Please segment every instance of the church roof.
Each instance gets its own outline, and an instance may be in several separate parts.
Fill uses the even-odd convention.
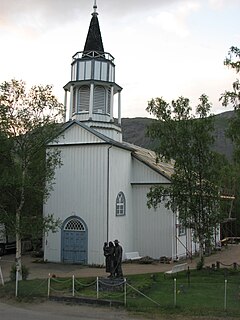
[[[99,23],[97,15],[98,15],[97,12],[94,11],[92,14],[92,19],[91,19],[89,28],[85,44],[84,48],[84,52],[93,51],[100,52],[104,52],[104,49],[101,34]]]
[[[64,123],[62,129],[61,134],[67,129],[74,125],[74,124],[79,126],[98,137],[106,143],[114,146],[120,148],[130,151],[133,157],[148,166],[152,169],[165,177],[170,180],[172,175],[174,172],[174,161],[164,162],[157,158],[157,156],[155,152],[127,142],[119,142],[112,139],[90,127],[78,120],[69,120],[68,122]]]
[[[174,161],[166,162],[160,161],[157,157],[156,153],[154,151],[147,149],[125,142],[123,142],[123,144],[133,149],[134,150],[132,153],[133,157],[149,166],[151,168],[155,171],[156,171],[170,180],[172,175],[174,172]]]

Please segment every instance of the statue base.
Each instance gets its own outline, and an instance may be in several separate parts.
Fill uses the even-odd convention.
[[[109,278],[99,277],[98,280],[99,291],[106,291],[110,292],[119,291],[123,291],[124,289],[124,285],[126,280],[123,278]]]

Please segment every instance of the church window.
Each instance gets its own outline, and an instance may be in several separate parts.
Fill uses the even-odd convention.
[[[80,112],[89,111],[89,106],[90,94],[90,90],[89,86],[83,86],[79,89],[78,106],[78,111]]]
[[[101,66],[101,62],[99,61],[95,61],[94,75],[94,79],[96,80],[100,80]]]
[[[75,63],[72,67],[72,78],[71,76],[72,81],[76,81],[77,73],[76,75],[77,66]]]
[[[109,65],[109,80],[110,82],[114,82],[115,80],[114,71],[114,67],[111,65]]]
[[[78,76],[77,80],[84,80],[85,68],[85,61],[79,61],[78,64]]]
[[[107,78],[107,73],[108,69],[107,71],[108,64],[104,62],[102,62],[101,69],[101,80],[105,81],[109,80]]]
[[[95,113],[99,113],[103,114],[105,113],[106,97],[106,91],[104,87],[102,86],[95,86],[94,89],[94,95],[93,108],[93,112]]]
[[[179,236],[187,235],[186,234],[186,229],[181,223],[179,226]]]
[[[73,231],[85,231],[85,227],[84,226],[79,219],[74,218],[67,222],[67,223],[64,228],[64,230]]]
[[[122,216],[126,215],[126,202],[125,197],[123,192],[119,192],[116,199],[116,216]]]
[[[91,61],[86,61],[85,70],[85,79],[91,79]]]

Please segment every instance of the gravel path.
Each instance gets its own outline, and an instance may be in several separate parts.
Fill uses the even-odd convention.
[[[42,278],[47,278],[50,274],[59,277],[72,277],[73,274],[76,277],[90,277],[105,276],[107,275],[104,268],[95,268],[78,265],[65,264],[59,263],[40,263],[35,261],[37,260],[29,255],[24,255],[22,259],[24,264],[29,268],[30,274],[29,279]],[[210,266],[218,261],[220,262],[220,266],[227,266],[231,267],[236,262],[240,267],[240,245],[238,244],[224,246],[221,251],[215,253],[205,258],[205,265]],[[154,273],[170,270],[176,263],[164,264],[157,262],[153,264],[125,263],[123,263],[123,272],[125,276],[133,274]],[[1,257],[0,264],[4,279],[8,280],[11,267],[14,263],[15,254],[11,254]],[[192,261],[188,260],[186,261],[190,268],[196,268],[197,258]]]

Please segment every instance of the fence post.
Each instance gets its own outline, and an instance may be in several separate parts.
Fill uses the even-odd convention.
[[[97,276],[97,282],[96,286],[97,292],[97,300],[99,297],[99,279]]]
[[[224,311],[226,311],[227,307],[227,279],[225,279],[224,295]]]
[[[124,279],[124,304],[125,308],[127,304],[127,282],[125,277]]]
[[[75,294],[75,278],[73,274],[72,279],[72,295],[74,298]]]
[[[48,281],[48,288],[47,295],[49,299],[50,293],[50,286],[51,276],[49,272]]]
[[[176,307],[177,301],[176,302],[177,296],[177,291],[176,278],[174,278],[174,307]]]

